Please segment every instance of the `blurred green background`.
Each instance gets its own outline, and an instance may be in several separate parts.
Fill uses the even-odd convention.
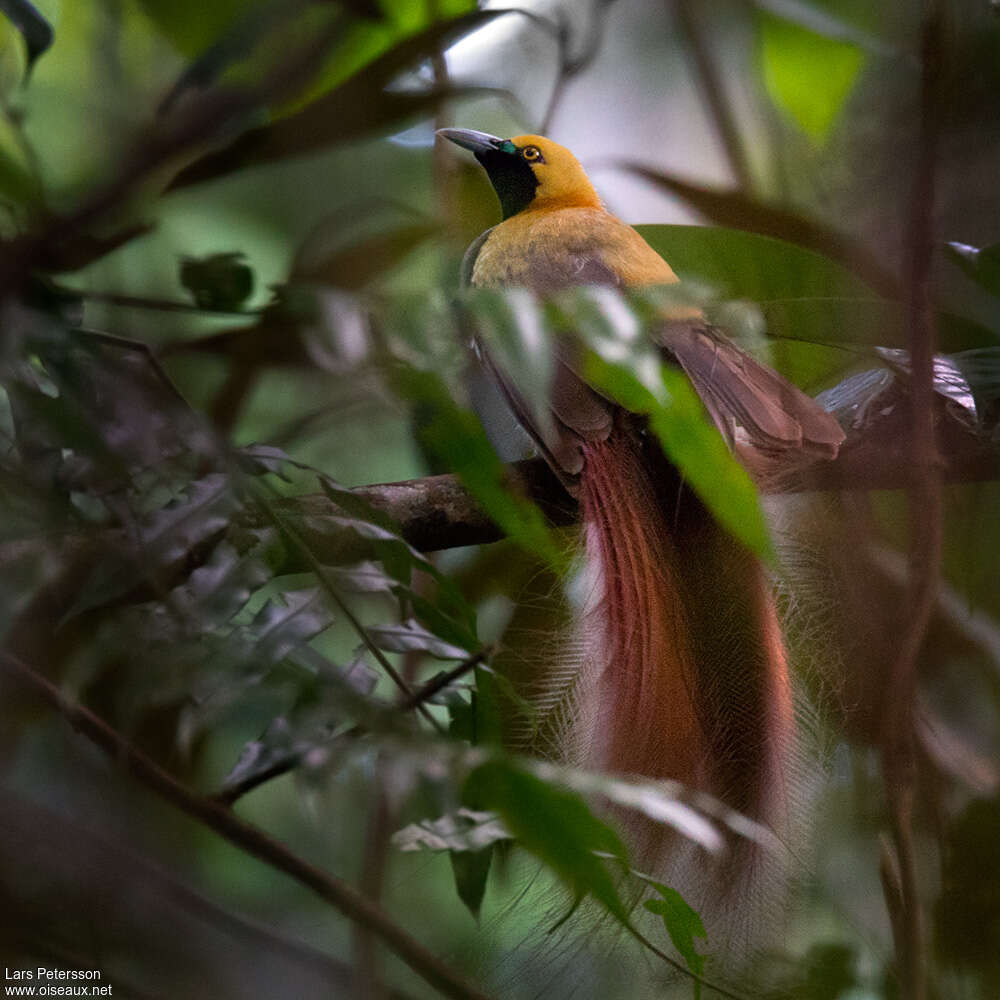
[[[693,986],[644,952],[585,921],[547,936],[563,909],[544,852],[497,847],[478,921],[459,898],[448,851],[398,851],[392,832],[457,808],[463,772],[438,745],[345,700],[343,675],[361,699],[389,706],[394,686],[343,613],[316,578],[286,533],[260,531],[245,550],[235,540],[252,498],[321,491],[321,474],[348,488],[458,470],[468,481],[484,440],[442,389],[466,405],[465,362],[449,310],[464,246],[499,216],[493,193],[475,163],[433,141],[434,128],[452,124],[504,135],[541,131],[578,154],[610,210],[643,231],[739,342],[814,394],[874,370],[828,403],[856,431],[888,407],[905,414],[906,362],[876,354],[875,347],[904,348],[912,188],[920,150],[921,36],[933,38],[935,157],[931,290],[939,347],[955,360],[941,414],[995,461],[1000,388],[1000,15],[986,0],[874,4],[845,0],[530,2],[515,11],[458,0],[195,4],[184,0],[44,0],[0,5],[0,198],[3,202],[1,623],[4,645],[103,716],[187,785],[209,794],[222,787],[248,744],[266,754],[294,748],[298,767],[241,797],[236,811],[312,863],[356,885],[428,948],[496,997],[690,997]],[[0,689],[0,952],[7,967],[98,968],[119,997],[436,996],[409,967],[304,888],[176,813],[9,680]],[[773,500],[782,601],[802,693],[811,833],[797,843],[790,899],[752,962],[735,972],[711,939],[696,943],[741,995],[779,1000],[870,1000],[900,996],[879,860],[887,814],[875,747],[886,672],[901,631],[908,521],[899,489]],[[944,582],[920,656],[918,804],[914,824],[931,997],[989,999],[1000,990],[1000,854],[996,851],[1000,686],[1000,548],[994,482],[946,487]],[[464,678],[430,712],[463,749],[471,714],[488,744],[490,705],[512,699],[501,678],[543,658],[566,609],[552,563],[569,542],[546,535],[536,514],[503,496],[478,494],[513,537],[492,546],[444,551],[403,585],[383,547],[377,586],[338,576],[365,625],[420,618],[429,636],[380,648],[411,684],[436,676],[435,643],[473,639],[501,645],[494,666]],[[349,720],[367,735],[330,746]],[[82,329],[122,340],[77,339]]]

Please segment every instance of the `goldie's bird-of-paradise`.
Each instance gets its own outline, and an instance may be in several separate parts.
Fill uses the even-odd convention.
[[[518,372],[501,370],[482,349],[483,362],[515,415],[567,489],[579,498],[591,587],[578,626],[576,678],[562,752],[573,763],[603,771],[685,782],[762,823],[779,825],[787,803],[786,763],[793,744],[794,715],[785,650],[768,579],[755,556],[722,527],[682,480],[640,418],[600,395],[579,376],[571,348],[556,342],[547,421],[537,422],[518,387]],[[481,132],[448,128],[437,134],[471,151],[485,169],[500,201],[503,220],[476,239],[464,256],[463,282],[487,289],[522,287],[544,294],[575,285],[607,285],[625,288],[678,282],[669,264],[631,227],[607,212],[577,159],[563,147],[537,134],[501,139]],[[808,459],[834,458],[844,435],[838,424],[815,401],[727,340],[694,308],[667,315],[652,331],[665,360],[684,370],[720,431],[748,465],[793,452]],[[653,843],[647,839],[636,862],[654,866]]]

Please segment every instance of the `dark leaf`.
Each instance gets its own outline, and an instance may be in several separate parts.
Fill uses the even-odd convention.
[[[824,143],[853,88],[865,59],[863,51],[853,42],[819,33],[763,11],[759,17],[760,60],[764,82],[771,99],[817,144]]]
[[[478,921],[485,892],[493,854],[493,847],[491,845],[477,851],[451,851],[450,860],[457,893],[475,920]]]
[[[657,882],[651,882],[652,887],[660,894],[661,898],[644,900],[643,906],[650,912],[661,916],[672,943],[684,960],[689,970],[696,976],[702,976],[706,956],[698,953],[694,938],[706,938],[706,932],[699,915],[676,890]],[[700,998],[700,983],[694,982],[694,1000]]]
[[[594,852],[610,854],[624,866],[626,854],[624,846],[616,833],[592,813],[583,799],[572,791],[544,781],[509,761],[495,760],[479,766],[470,773],[463,787],[463,800],[474,808],[495,810],[518,843],[553,870],[578,899],[590,894],[622,923],[628,925],[628,914],[616,887],[615,880],[604,859]]]
[[[399,74],[442,49],[462,35],[503,14],[503,11],[476,11],[452,19],[438,22],[405,39],[375,59],[353,76],[299,111],[265,126],[250,130],[225,149],[205,156],[180,172],[171,185],[175,188],[210,180],[237,170],[315,151],[322,148],[351,141],[376,130],[383,130],[406,119],[430,110],[461,91],[451,88],[420,92],[385,89]]]
[[[243,252],[215,254],[200,258],[183,257],[180,269],[180,283],[190,292],[196,305],[206,310],[225,311],[238,311],[252,294],[254,289],[254,271],[246,264]]]
[[[469,655],[468,651],[448,644],[426,629],[417,622],[412,619],[404,623],[369,627],[367,631],[373,643],[380,649],[391,652],[424,652],[438,659],[466,659]]]
[[[527,499],[511,492],[504,483],[504,468],[485,435],[477,417],[454,402],[441,379],[435,373],[399,366],[392,371],[395,387],[403,397],[421,406],[425,421],[420,433],[421,439],[431,452],[454,471],[491,517],[514,542],[530,553],[559,568],[565,564],[565,555],[553,540],[541,511]]]
[[[54,30],[49,22],[29,0],[0,0],[0,9],[23,36],[26,45],[29,70],[37,58],[50,47],[54,39]]]
[[[820,254],[836,262],[861,279],[871,290],[890,298],[898,297],[900,290],[899,280],[869,249],[852,238],[786,209],[766,204],[737,191],[709,188],[634,164],[622,164],[625,168],[685,201],[707,218],[721,225],[779,239]]]
[[[948,256],[971,278],[993,295],[1000,296],[1000,243],[982,248],[977,248],[957,242],[949,242],[945,246]]]

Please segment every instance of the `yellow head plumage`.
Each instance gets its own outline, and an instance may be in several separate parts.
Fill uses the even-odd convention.
[[[438,134],[473,152],[486,171],[500,200],[505,219],[523,211],[564,207],[601,207],[600,199],[576,157],[567,149],[542,136],[529,134],[503,139],[476,131],[457,129],[441,129]]]

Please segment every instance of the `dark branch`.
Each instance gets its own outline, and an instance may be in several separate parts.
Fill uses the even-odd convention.
[[[0,652],[0,666],[63,716],[78,731],[127,768],[136,779],[172,805],[257,859],[288,875],[323,898],[356,924],[369,930],[416,972],[444,995],[461,1000],[487,1000],[486,996],[423,947],[379,908],[343,881],[309,864],[258,828],[242,820],[224,806],[187,789],[89,709],[72,701],[33,667],[8,653]]]
[[[913,461],[909,443],[910,408],[904,403],[908,396],[901,391],[880,398],[878,420],[860,432],[851,432],[836,461],[819,463],[787,473],[771,473],[765,493],[908,488],[913,482]],[[425,552],[495,542],[505,536],[454,475],[439,475],[414,480],[361,487],[355,490],[375,507],[401,525],[403,537],[416,548]],[[984,436],[974,432],[949,414],[943,403],[934,407],[945,482],[970,482],[1000,479],[1000,450]],[[352,540],[333,519],[342,512],[322,493],[284,499],[274,505],[295,524],[302,539],[315,559],[328,564],[350,561]],[[572,524],[577,518],[576,504],[541,459],[533,459],[508,465],[509,485],[539,504],[554,527]],[[253,511],[237,529],[264,527],[266,519]],[[289,572],[310,569],[292,552],[283,570]]]

